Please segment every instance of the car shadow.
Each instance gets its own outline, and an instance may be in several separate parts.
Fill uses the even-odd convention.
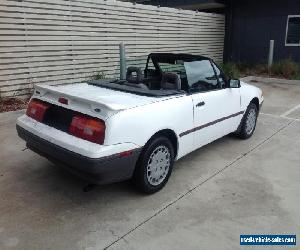
[[[119,199],[125,197],[129,200],[138,200],[137,198],[149,196],[139,191],[130,180],[117,183],[102,185],[94,185],[80,178],[57,165],[33,153],[30,162],[35,165],[28,169],[20,168],[13,181],[22,187],[22,189],[27,191],[30,196],[33,192],[36,197],[43,196],[42,201],[45,197],[68,200],[72,203],[77,204],[99,202],[111,202],[115,199]],[[211,170],[206,166],[204,168],[197,166],[202,158],[209,158],[211,154],[217,150],[221,150],[231,141],[237,139],[231,136],[226,136],[198,149],[178,160],[175,164],[174,170],[169,182],[164,189],[159,192],[159,196],[165,197],[165,200],[169,198],[170,193],[175,194],[185,191],[190,182],[194,181],[203,175],[210,174]],[[188,182],[183,182],[182,179],[191,180]],[[185,170],[191,168],[191,173]]]
[[[64,169],[59,166],[47,161],[48,163],[46,167],[42,170],[47,177],[48,175],[48,180],[47,182],[50,186],[53,182],[53,185],[58,186],[60,185],[63,189],[67,189],[69,193],[75,193],[80,196],[92,196],[96,194],[100,195],[106,193],[120,193],[132,196],[144,196],[145,194],[139,191],[131,180],[102,185],[95,185],[89,182],[84,180],[77,176]],[[185,166],[187,162],[197,159],[209,151],[214,149],[216,147],[220,147],[225,141],[232,140],[237,140],[237,138],[233,136],[228,135],[198,149],[183,157],[175,162],[174,172],[176,175],[176,171],[183,166]]]

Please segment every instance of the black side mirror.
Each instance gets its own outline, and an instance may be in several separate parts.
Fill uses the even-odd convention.
[[[229,79],[229,87],[232,88],[240,88],[240,80],[236,79]]]

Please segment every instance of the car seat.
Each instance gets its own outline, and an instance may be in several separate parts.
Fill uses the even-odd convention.
[[[136,87],[146,89],[148,89],[147,85],[143,83],[143,76],[142,72],[140,68],[131,66],[132,67],[128,67],[126,75],[126,81],[129,82],[125,84],[129,86]]]
[[[162,76],[161,85],[161,89],[170,89],[181,90],[181,80],[179,75],[175,73],[171,73],[167,72],[169,73],[163,73]]]

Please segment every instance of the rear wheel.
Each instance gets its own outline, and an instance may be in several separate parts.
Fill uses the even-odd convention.
[[[173,166],[174,160],[174,150],[172,144],[168,138],[164,137],[156,137],[147,143],[143,151],[137,164],[133,179],[135,183],[139,189],[146,193],[154,193],[158,191],[164,187],[168,180],[171,174]]]
[[[257,121],[258,111],[257,107],[254,103],[250,103],[245,113],[243,118],[238,132],[237,133],[238,136],[243,139],[247,139],[247,138],[251,137],[255,130]]]

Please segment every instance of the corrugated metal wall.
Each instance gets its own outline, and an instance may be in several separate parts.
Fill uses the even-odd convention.
[[[35,83],[63,84],[83,81],[89,78],[97,72],[103,72],[107,78],[119,74],[119,55],[118,44],[122,42],[126,43],[126,53],[129,58],[129,64],[137,58],[141,59],[151,52],[180,52],[200,54],[212,57],[218,61],[222,61],[224,37],[224,15],[203,13],[122,2],[109,0],[0,0],[0,96],[23,96],[28,94]]]

